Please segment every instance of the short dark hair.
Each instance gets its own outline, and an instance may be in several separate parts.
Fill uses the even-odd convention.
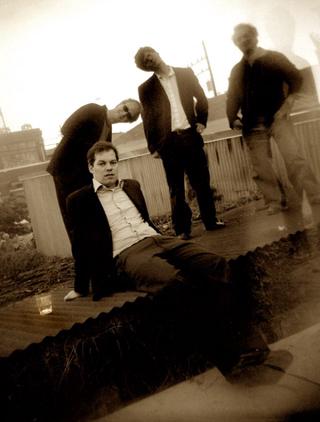
[[[141,112],[141,105],[139,101],[131,98],[127,98],[129,99],[122,100],[116,107],[117,107],[120,105],[125,104],[129,102],[134,103],[137,105],[137,110],[134,114],[130,114],[130,116],[128,116],[128,122],[132,123],[133,122],[137,120]]]
[[[233,41],[235,41],[235,32],[242,29],[249,31],[252,35],[256,37],[258,36],[258,32],[256,28],[256,27],[251,24],[247,23],[241,23],[237,25],[234,28],[233,36],[232,37]]]
[[[87,158],[88,164],[93,165],[93,164],[95,160],[95,155],[102,152],[111,150],[114,151],[117,161],[119,161],[119,154],[117,148],[110,142],[103,141],[99,141],[95,143],[94,143],[88,151],[87,154]]]
[[[144,56],[146,52],[156,52],[156,50],[151,47],[147,46],[143,47],[140,47],[135,56],[135,62],[137,67],[142,70],[147,70],[144,64]]]

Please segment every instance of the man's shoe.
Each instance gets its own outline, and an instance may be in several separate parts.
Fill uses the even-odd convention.
[[[272,205],[274,206],[269,206],[267,209],[267,213],[268,215],[272,215],[276,214],[280,212],[286,211],[290,208],[286,205]]]
[[[178,235],[178,238],[182,240],[189,240],[191,237],[190,233],[182,233]]]
[[[220,220],[216,220],[216,221],[213,225],[207,226],[206,225],[206,230],[208,231],[212,231],[220,229],[226,227],[226,226],[225,222],[224,222]]]
[[[82,296],[81,294],[73,290],[72,290],[64,297],[64,301],[71,301]]]
[[[267,215],[274,215],[281,212],[281,206],[269,206],[267,209]]]
[[[251,366],[256,366],[262,364],[267,358],[270,353],[270,348],[265,348],[261,349],[257,348],[241,354],[237,363],[224,374],[227,380],[231,381],[240,376],[243,370]]]
[[[262,211],[264,211],[268,209],[269,207],[269,205],[267,204],[263,204],[259,206],[258,206],[255,208],[257,212]]]

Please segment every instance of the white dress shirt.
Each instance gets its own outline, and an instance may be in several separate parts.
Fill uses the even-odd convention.
[[[182,105],[179,92],[175,72],[171,66],[168,76],[164,76],[156,74],[169,99],[171,110],[171,130],[174,131],[179,129],[181,130],[191,128]]]
[[[93,178],[93,183],[94,189],[105,212],[111,230],[113,243],[113,255],[114,257],[124,250],[146,237],[157,235],[159,235],[148,223],[143,220],[141,215],[131,200],[122,188],[123,183],[120,180],[116,188],[108,188]]]

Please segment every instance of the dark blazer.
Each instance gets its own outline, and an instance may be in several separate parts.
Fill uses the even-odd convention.
[[[171,113],[169,100],[157,76],[154,74],[138,88],[140,101],[142,106],[142,116],[145,134],[150,152],[160,151],[167,141],[171,132]],[[208,114],[208,101],[203,90],[198,81],[191,68],[174,68],[173,69],[175,73],[181,101],[184,111],[192,128],[196,123],[200,123],[206,126]]]
[[[72,242],[73,254],[75,261],[75,290],[80,293],[87,294],[89,287],[89,280],[91,279],[93,294],[107,294],[114,291],[115,283],[115,269],[113,255],[113,247],[111,230],[105,213],[91,183],[68,196],[67,201],[67,207],[72,227]],[[158,231],[151,221],[148,212],[146,204],[139,182],[131,179],[123,179],[123,189],[135,205],[140,213],[144,221],[148,222],[154,229]]]
[[[91,182],[92,176],[88,170],[88,166],[86,156],[88,150],[99,139],[105,122],[107,123],[106,140],[111,142],[111,125],[107,120],[107,107],[93,103],[89,103],[81,107],[72,114],[64,123],[61,130],[63,137],[56,148],[48,166],[47,170],[52,176],[61,178],[67,192],[71,192]]]

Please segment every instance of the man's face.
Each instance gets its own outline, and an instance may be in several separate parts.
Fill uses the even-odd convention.
[[[130,101],[126,102],[118,105],[114,110],[116,111],[117,115],[117,121],[120,122],[128,122],[132,121],[132,116],[134,116],[139,115],[140,109],[138,103]]]
[[[245,28],[238,28],[234,33],[233,39],[236,46],[242,51],[244,55],[248,55],[249,54],[254,50],[257,45],[257,38],[255,34],[249,29]]]
[[[110,151],[105,151],[95,154],[95,159],[93,165],[89,164],[89,170],[93,175],[94,178],[99,182],[109,188],[113,188],[117,185],[118,181],[118,161],[115,154],[114,150],[108,150]]]
[[[157,72],[161,66],[162,60],[159,54],[155,51],[150,50],[148,51],[149,50],[145,51],[143,59],[144,68],[146,68],[143,70]]]

